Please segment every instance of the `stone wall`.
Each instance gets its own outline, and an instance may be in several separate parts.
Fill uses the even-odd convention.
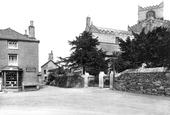
[[[144,72],[138,71],[128,72],[128,71],[124,73],[118,77],[116,79],[116,89],[118,90],[131,92],[147,94],[158,95],[163,95],[170,96],[170,74],[169,72],[164,70],[165,71],[158,71],[156,72],[151,69],[150,70],[152,71],[148,72]]]

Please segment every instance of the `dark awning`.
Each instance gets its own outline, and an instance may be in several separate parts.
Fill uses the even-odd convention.
[[[22,71],[24,70],[16,66],[7,66],[1,69],[3,70],[0,71]]]

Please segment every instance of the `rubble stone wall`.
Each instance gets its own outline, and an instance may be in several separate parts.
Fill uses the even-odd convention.
[[[158,95],[163,95],[170,96],[170,73],[168,72],[156,72],[150,73],[152,72],[146,73],[142,73],[138,72],[140,73],[125,73],[120,76],[116,78],[116,89],[121,91],[125,91],[139,93],[147,94]]]

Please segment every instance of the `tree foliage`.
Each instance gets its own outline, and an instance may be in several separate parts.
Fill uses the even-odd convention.
[[[170,67],[170,32],[167,28],[159,27],[158,27],[147,33],[145,33],[144,28],[140,34],[133,33],[134,39],[130,39],[129,37],[124,41],[123,39],[119,39],[119,45],[122,52],[121,56],[119,58],[118,63],[119,65],[122,64],[122,67],[116,68],[120,70],[118,71],[123,71],[123,70],[132,68],[136,68],[140,67],[142,63],[146,63],[147,67]]]
[[[59,77],[61,75],[65,75],[69,72],[61,66],[62,67],[58,66],[58,68],[47,71],[51,73],[48,75],[48,80],[47,84],[49,84],[57,78],[55,77]]]
[[[72,66],[79,66],[84,68],[84,71],[86,68],[86,71],[91,73],[92,74],[98,74],[99,72],[100,71],[106,68],[107,65],[105,59],[106,52],[105,52],[102,50],[97,48],[97,47],[99,44],[98,39],[93,37],[92,33],[85,31],[82,33],[77,37],[76,36],[76,40],[70,41],[69,40],[69,44],[72,46],[71,50],[72,52],[68,60],[68,61],[72,63]]]

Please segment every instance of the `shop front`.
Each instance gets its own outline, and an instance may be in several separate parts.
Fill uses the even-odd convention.
[[[21,90],[22,88],[22,78],[23,70],[21,68],[13,66],[9,66],[5,67],[1,70],[2,74],[2,87],[3,91],[5,89],[12,89]]]

